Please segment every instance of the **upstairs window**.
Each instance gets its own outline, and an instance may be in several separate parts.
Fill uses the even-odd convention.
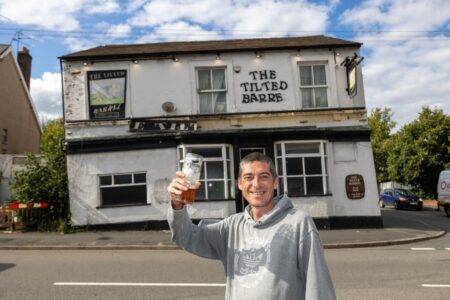
[[[302,107],[305,108],[328,107],[328,97],[327,93],[328,87],[327,83],[326,64],[313,63],[315,64],[301,64],[299,68],[300,68],[300,87],[301,91]]]
[[[226,112],[227,110],[226,95],[227,91],[226,80],[226,68],[198,68],[197,71],[197,77],[199,100],[199,114],[209,114]]]

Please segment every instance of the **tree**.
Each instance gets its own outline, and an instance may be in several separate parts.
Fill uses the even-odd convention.
[[[450,161],[449,153],[450,145],[449,135],[450,131],[450,117],[443,113],[442,109],[431,109],[427,107],[423,107],[417,119],[401,128],[392,138],[390,145],[391,149],[388,159],[388,169],[391,179],[409,184],[417,188],[423,196],[436,198],[436,187],[440,171],[442,171]]]
[[[34,225],[40,230],[65,230],[70,222],[70,214],[68,196],[66,157],[62,145],[64,134],[63,120],[59,119],[50,122],[45,125],[41,139],[41,157],[39,160],[36,156],[29,154],[27,158],[26,166],[24,170],[16,174],[12,187],[13,197],[20,202],[37,201],[47,201],[49,204],[49,208],[44,210],[39,214],[39,218],[34,220]]]
[[[392,113],[390,108],[377,108],[372,110],[370,115],[368,119],[368,124],[371,131],[371,141],[374,159],[376,174],[377,178],[377,182],[382,182],[389,181],[389,176],[387,164],[387,160],[389,155],[389,145],[391,134],[391,130],[395,127],[396,123],[392,119]]]

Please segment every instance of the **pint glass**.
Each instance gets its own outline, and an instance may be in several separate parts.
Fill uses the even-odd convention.
[[[194,188],[196,181],[198,181],[200,177],[203,159],[203,157],[199,155],[192,153],[187,153],[184,159],[183,164],[182,172],[186,176],[185,178],[191,188],[186,191],[182,192],[181,198],[187,202],[192,203],[194,202],[196,190]]]

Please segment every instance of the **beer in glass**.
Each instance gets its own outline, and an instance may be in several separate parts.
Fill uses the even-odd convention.
[[[203,159],[203,157],[199,155],[192,153],[187,153],[183,161],[183,165],[182,172],[186,177],[185,178],[189,185],[189,190],[183,191],[181,195],[181,199],[187,201],[185,202],[193,203],[195,198],[196,190],[194,188],[196,181],[198,181],[200,177]]]

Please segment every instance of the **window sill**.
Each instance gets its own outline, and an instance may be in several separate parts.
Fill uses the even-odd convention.
[[[101,205],[96,207],[96,209],[116,208],[129,207],[145,206],[149,206],[152,204],[150,203],[134,203],[130,204],[125,204],[107,205]]]

